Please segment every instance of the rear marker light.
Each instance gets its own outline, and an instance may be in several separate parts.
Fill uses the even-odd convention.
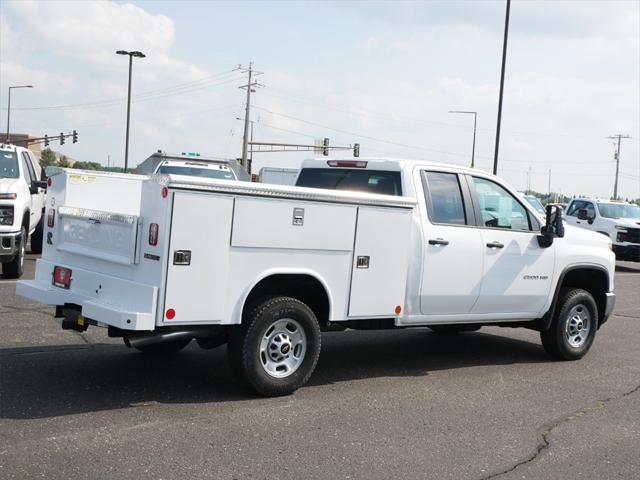
[[[50,176],[47,180],[47,186],[50,187],[52,186],[53,182],[52,178]]]
[[[368,163],[367,161],[362,161],[340,160],[329,160],[327,162],[328,166],[333,167],[361,168],[366,168]]]
[[[401,313],[402,309],[403,308],[399,305],[395,307],[395,312],[398,316]]]
[[[50,208],[48,214],[47,220],[47,224],[49,228],[53,228],[55,223],[55,210],[54,208]]]
[[[69,290],[71,279],[72,270],[67,268],[56,266],[54,269],[52,283],[55,286]]]
[[[174,309],[171,308],[166,311],[166,318],[169,320],[171,320],[176,317],[175,316],[176,313]]]
[[[149,245],[154,246],[158,245],[157,244],[158,238],[159,227],[157,223],[151,223],[149,227],[149,235],[148,242],[149,240]]]
[[[166,186],[162,188],[161,194],[163,198],[165,198],[167,197],[169,192],[168,193],[168,189]]]

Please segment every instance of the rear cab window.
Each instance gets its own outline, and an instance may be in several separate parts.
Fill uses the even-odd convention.
[[[397,196],[402,196],[401,177],[400,172],[396,171],[355,169],[343,168],[303,168],[296,182],[296,186],[337,190],[347,190]]]
[[[435,224],[458,225],[468,225],[467,213],[465,207],[461,185],[457,174],[431,171],[425,171],[423,174],[424,194],[427,201],[427,211],[430,221]]]

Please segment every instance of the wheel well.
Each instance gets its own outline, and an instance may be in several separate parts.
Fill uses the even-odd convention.
[[[596,303],[598,309],[599,327],[604,317],[606,302],[606,292],[608,291],[609,283],[607,273],[599,269],[585,267],[571,270],[564,277],[562,281],[561,288],[571,287],[584,289],[592,295]]]
[[[320,325],[328,324],[329,315],[329,300],[327,292],[321,282],[313,276],[305,274],[274,274],[263,279],[255,285],[249,294],[243,306],[243,316],[251,311],[255,305],[265,297],[270,296],[287,296],[295,298],[306,304],[314,313]]]

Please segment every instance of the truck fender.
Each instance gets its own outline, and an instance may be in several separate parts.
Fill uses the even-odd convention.
[[[566,267],[560,274],[556,283],[553,298],[550,306],[546,313],[538,320],[538,324],[541,330],[547,330],[550,328],[554,313],[556,308],[562,285],[567,274],[572,271],[580,269],[593,269],[601,271],[605,274],[607,281],[607,285],[609,285],[609,274],[606,268],[600,265],[594,264],[574,264]]]
[[[242,320],[242,317],[247,300],[258,284],[268,278],[277,275],[304,275],[314,278],[323,288],[327,296],[329,312],[328,313],[328,318],[331,318],[331,313],[333,309],[334,302],[331,290],[323,277],[315,271],[310,269],[297,268],[295,269],[270,269],[263,272],[254,278],[248,285],[243,292],[240,300],[234,308],[233,323],[240,324]]]

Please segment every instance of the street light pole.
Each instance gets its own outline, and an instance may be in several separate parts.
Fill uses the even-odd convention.
[[[127,173],[128,165],[129,134],[130,130],[130,118],[131,96],[132,72],[132,61],[133,57],[143,58],[147,57],[142,52],[136,51],[129,52],[122,50],[118,50],[116,54],[129,56],[128,86],[127,109],[126,135],[125,146],[125,152],[124,173]]]
[[[473,111],[449,111],[449,113],[469,114],[473,114],[474,116],[474,121],[473,142],[472,151],[471,168],[475,168],[475,150],[476,136],[477,116],[477,112]]]
[[[507,50],[508,35],[510,12],[510,6],[511,0],[506,0],[506,8],[502,56],[501,73],[498,110],[495,146],[493,171],[493,175],[497,175],[500,136],[501,122],[503,98],[504,86],[505,70]]]
[[[20,85],[18,86],[10,86],[8,89],[8,95],[7,118],[7,125],[6,142],[9,143],[10,141],[10,119],[11,97],[11,90],[13,89],[24,88],[33,88],[33,86],[31,85]]]

